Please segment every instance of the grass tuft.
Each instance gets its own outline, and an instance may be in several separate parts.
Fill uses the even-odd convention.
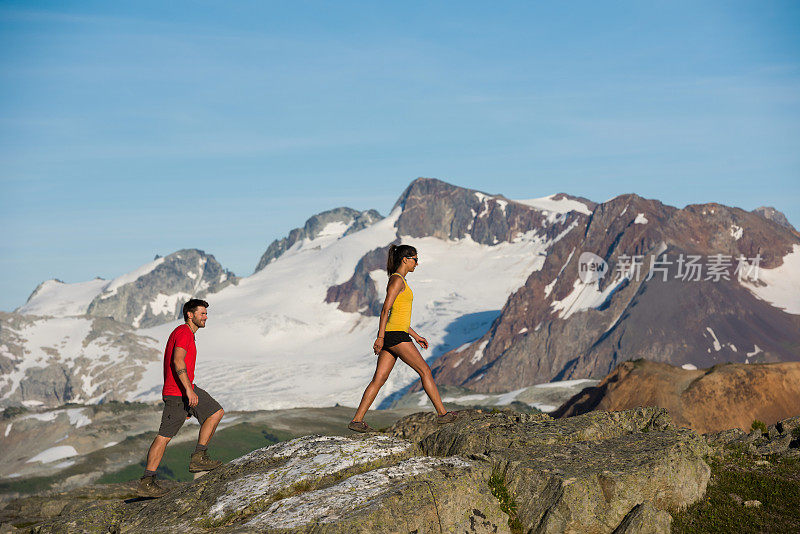
[[[751,432],[755,430],[760,429],[761,430],[763,434],[767,434],[768,432],[767,428],[764,422],[761,421],[757,419],[753,420],[753,421],[751,425]]]
[[[518,516],[518,509],[515,501],[508,491],[505,485],[504,477],[498,474],[494,474],[490,477],[489,486],[494,497],[498,500],[501,510],[509,516],[508,524],[512,534],[520,534],[524,531]]]

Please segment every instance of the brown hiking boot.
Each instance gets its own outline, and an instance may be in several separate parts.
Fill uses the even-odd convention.
[[[159,486],[155,480],[155,476],[148,476],[140,479],[137,489],[137,494],[139,497],[150,498],[158,498],[163,496],[171,490]]]
[[[199,452],[192,453],[189,466],[189,471],[193,473],[208,471],[214,470],[222,464],[222,462],[218,460],[214,460],[208,457],[207,451],[201,451]]]
[[[349,429],[357,432],[366,433],[371,432],[375,432],[375,430],[369,426],[369,425],[362,421],[351,421],[348,425]]]

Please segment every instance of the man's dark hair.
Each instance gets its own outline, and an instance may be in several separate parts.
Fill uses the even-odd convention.
[[[184,321],[188,321],[188,313],[194,313],[197,308],[202,306],[208,308],[209,306],[208,302],[200,299],[191,299],[183,305],[183,313]]]

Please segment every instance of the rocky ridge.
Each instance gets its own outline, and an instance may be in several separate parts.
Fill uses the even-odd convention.
[[[684,369],[663,363],[641,360],[622,362],[597,385],[586,388],[567,401],[551,415],[556,418],[573,416],[595,410],[617,411],[645,405],[656,405],[666,409],[676,424],[689,427],[700,433],[715,432],[735,428],[748,431],[753,420],[760,420],[769,425],[794,415],[800,402],[800,362],[790,362],[759,364],[720,364],[707,369]]]
[[[437,382],[465,387],[481,392],[498,392],[548,381],[605,376],[622,361],[641,358],[704,369],[719,363],[795,361],[800,357],[800,315],[776,307],[754,294],[754,288],[765,285],[760,281],[737,281],[735,258],[725,277],[708,277],[705,270],[698,281],[679,272],[678,257],[693,255],[706,259],[717,254],[750,259],[760,254],[761,273],[783,266],[785,259],[800,252],[800,234],[758,214],[713,203],[676,208],[629,193],[596,205],[588,217],[575,217],[573,228],[550,248],[541,269],[531,273],[524,286],[511,295],[489,331],[469,345],[446,353],[432,365]],[[597,255],[607,263],[607,275],[591,282],[579,279],[580,256],[586,251]],[[648,281],[648,269],[656,259],[670,262]],[[641,255],[641,269],[631,267],[632,256]],[[784,269],[782,281],[792,274]]]
[[[117,321],[138,328],[153,326],[180,318],[183,303],[190,298],[202,298],[208,294],[217,292],[229,285],[237,283],[238,279],[233,273],[224,269],[213,256],[197,249],[184,249],[154,260],[152,270],[121,286],[112,285],[108,287],[93,300],[87,310],[87,314],[96,316],[111,317]]]
[[[54,319],[10,313],[0,312],[0,407],[17,406],[22,404],[56,406],[71,402],[92,402],[119,400],[127,400],[135,391],[149,363],[159,360],[162,350],[158,341],[138,334],[130,327],[108,318],[85,316]]]
[[[99,279],[84,283],[66,284],[58,280],[49,280],[39,285],[30,296],[26,304],[14,311],[19,314],[57,317],[86,315],[109,318],[134,328],[143,328],[158,325],[180,318],[182,304],[190,297],[201,298],[238,282],[238,278],[231,272],[223,268],[212,255],[196,249],[183,249],[163,257],[157,256],[153,261],[111,281]]]
[[[791,230],[795,230],[784,214],[773,207],[762,206],[751,210],[765,218]]]
[[[292,229],[287,237],[273,241],[261,257],[255,269],[257,273],[285,252],[305,240],[313,240],[322,235],[334,235],[338,237],[342,237],[358,231],[382,219],[380,213],[373,209],[360,211],[347,207],[338,207],[315,215],[309,218],[302,227]]]
[[[178,484],[167,497],[153,501],[130,499],[133,484],[96,488],[94,498],[87,496],[88,488],[15,500],[0,512],[0,522],[22,524],[31,532],[66,532],[110,529],[116,532],[187,531],[300,533],[305,532],[480,532],[669,532],[670,515],[703,497],[710,471],[703,457],[710,451],[703,438],[689,430],[675,428],[664,409],[641,408],[622,412],[598,412],[556,421],[543,414],[462,412],[453,425],[437,426],[433,414],[416,414],[399,421],[383,433],[355,437],[307,436],[254,451],[191,483]],[[111,499],[99,499],[100,492],[116,496]],[[47,500],[48,507],[32,505]]]
[[[340,310],[374,316],[379,314],[382,305],[371,272],[383,270],[385,274],[387,250],[390,244],[400,244],[403,237],[417,238],[433,237],[445,240],[459,240],[468,239],[481,244],[491,246],[514,241],[524,234],[534,233],[544,242],[555,242],[587,217],[588,207],[581,202],[586,200],[560,193],[550,197],[549,202],[555,206],[562,202],[566,204],[573,202],[580,210],[563,208],[550,211],[504,197],[457,186],[432,178],[418,178],[411,183],[397,200],[391,211],[400,210],[396,225],[396,239],[369,252],[360,259],[352,277],[344,283],[330,286],[325,301],[337,303]]]

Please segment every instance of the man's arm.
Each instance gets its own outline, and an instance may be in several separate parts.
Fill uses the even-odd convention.
[[[184,349],[179,347],[175,347],[173,353],[172,364],[178,378],[183,387],[185,393],[188,398],[190,406],[196,406],[198,402],[198,397],[194,392],[189,378],[185,362],[185,357],[188,352]]]

